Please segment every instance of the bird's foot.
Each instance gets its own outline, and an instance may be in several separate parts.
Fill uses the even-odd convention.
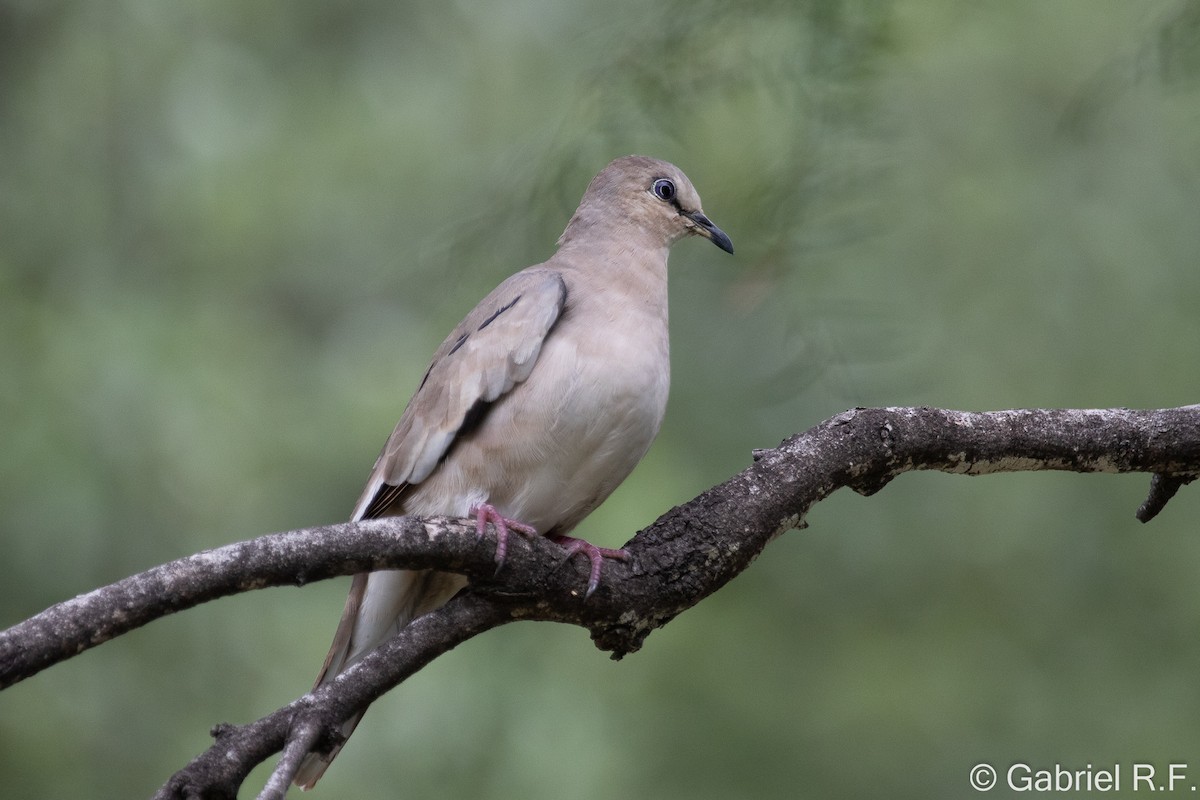
[[[598,587],[604,558],[624,561],[630,557],[626,549],[611,549],[598,547],[582,539],[563,535],[554,535],[550,538],[564,548],[567,559],[579,552],[585,553],[591,564],[590,574],[584,599],[589,598]]]
[[[475,515],[477,538],[482,538],[485,532],[487,523],[491,522],[496,529],[497,543],[495,558],[497,565],[497,575],[503,564],[506,556],[509,531],[511,530],[527,536],[534,536],[539,533],[535,528],[519,521],[504,517],[495,507],[488,503],[482,503],[471,508],[469,513]]]

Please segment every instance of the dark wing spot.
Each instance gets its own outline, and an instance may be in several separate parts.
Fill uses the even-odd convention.
[[[417,391],[419,393],[426,383],[432,371],[433,365],[431,364],[424,375],[418,388]]]
[[[451,349],[447,354],[447,356],[451,355],[457,351],[466,342],[469,337],[469,334],[463,333],[455,343]]]
[[[478,429],[492,404],[479,398],[471,407],[466,414],[456,434],[457,437],[471,436]]]
[[[381,515],[408,490],[410,484],[393,485],[383,484],[363,514],[362,519],[372,519],[377,518]]]
[[[498,309],[490,316],[478,327],[477,331],[481,331],[494,321],[498,317],[503,313],[515,306],[522,296],[523,295],[519,295],[507,304]]]
[[[494,404],[478,398],[465,415],[450,444],[439,460],[439,464],[445,462],[451,455],[460,442],[472,436],[482,424]]]

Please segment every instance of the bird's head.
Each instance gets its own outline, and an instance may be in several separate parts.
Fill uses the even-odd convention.
[[[688,177],[671,163],[642,156],[626,156],[612,161],[593,180],[586,191],[578,209],[560,240],[560,244],[591,231],[620,235],[622,231],[643,233],[667,246],[688,235],[698,235],[708,239],[723,250],[733,254],[733,246],[729,237],[704,214],[699,196]]]

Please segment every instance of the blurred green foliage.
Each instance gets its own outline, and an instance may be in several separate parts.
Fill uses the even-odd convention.
[[[662,437],[633,478],[580,530],[612,546],[668,508],[746,466],[750,453],[852,405],[1164,407],[1200,398],[1200,5],[1194,2],[1059,2],[618,0],[586,7],[552,2],[37,2],[0,2],[0,625],[165,560],[258,534],[342,519],[435,345],[471,303],[508,273],[546,257],[590,177],[612,157],[637,151],[683,166],[738,249],[734,259],[695,241],[673,254],[673,398]],[[322,796],[511,798],[960,797],[972,764],[1187,761],[1200,752],[1198,492],[1186,489],[1148,529],[1131,517],[1149,482],[1141,476],[1012,475],[975,479],[908,475],[872,499],[838,493],[734,583],[650,638],[644,651],[616,665],[594,650],[582,630],[516,625],[469,642],[378,703],[318,790]],[[6,797],[144,797],[207,743],[210,724],[252,720],[309,688],[340,612],[346,581],[228,599],[152,624],[0,694],[0,772]]]

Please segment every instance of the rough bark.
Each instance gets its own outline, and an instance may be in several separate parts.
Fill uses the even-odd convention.
[[[667,513],[628,542],[629,561],[607,563],[600,589],[584,603],[587,566],[583,558],[564,563],[560,548],[547,540],[512,537],[505,567],[495,575],[493,535],[477,540],[472,523],[463,520],[397,518],[326,526],[270,535],[180,559],[52,607],[0,634],[0,689],[156,618],[223,596],[268,586],[293,585],[369,569],[434,567],[469,575],[472,587],[439,610],[416,621],[332,683],[248,725],[219,725],[213,731],[216,742],[161,787],[157,798],[233,798],[249,770],[278,751],[286,754],[261,797],[282,797],[299,757],[312,746],[329,747],[337,723],[367,705],[441,654],[479,633],[517,619],[562,621],[587,628],[598,647],[619,658],[640,648],[648,635],[743,571],[774,537],[802,523],[810,507],[842,486],[870,496],[906,470],[931,470],[971,475],[1018,471],[1143,472],[1153,475],[1148,499],[1135,514],[1144,522],[1155,516],[1180,487],[1200,476],[1200,405],[1160,410],[1019,410],[975,413],[928,408],[857,409],[845,412],[769,450],[756,451],[751,467]]]

